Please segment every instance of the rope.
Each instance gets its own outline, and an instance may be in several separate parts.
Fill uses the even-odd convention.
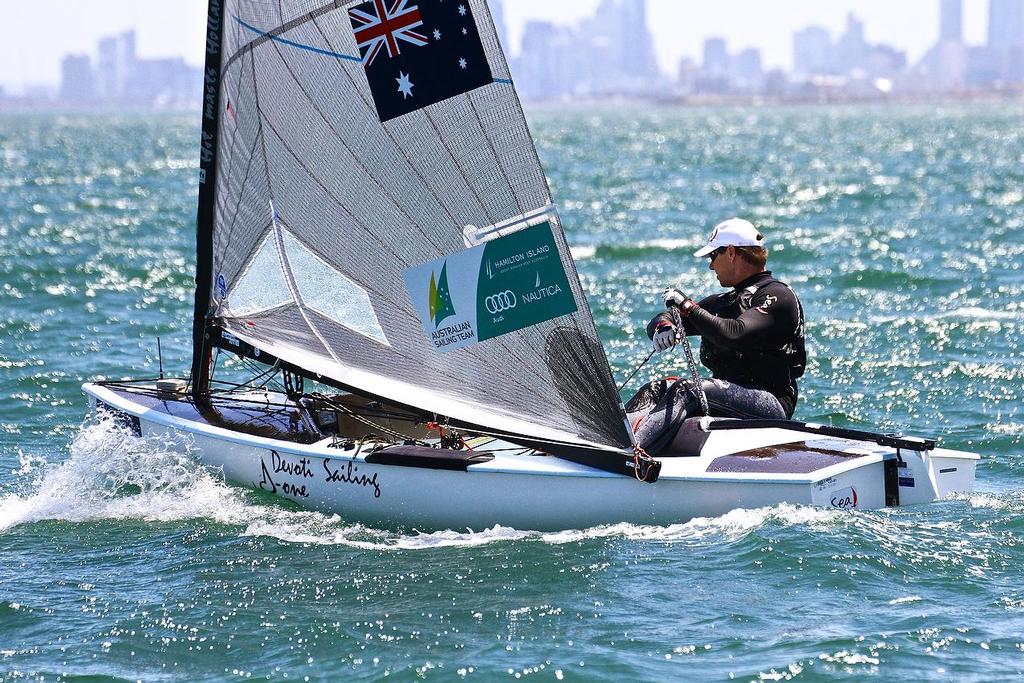
[[[317,393],[311,393],[310,397],[325,404],[328,408],[344,413],[348,416],[365,425],[379,431],[383,434],[402,441],[410,440],[408,436],[367,419],[358,414],[350,408],[339,402],[334,401],[329,397],[325,395]]]
[[[619,393],[623,390],[635,376],[651,359],[655,355],[656,351],[652,350],[647,356],[622,383],[618,388]]]
[[[651,458],[639,444],[635,443],[633,447],[633,469],[635,478],[639,481],[646,482],[651,468],[657,461]]]
[[[677,344],[681,344],[683,347],[694,388],[693,390],[700,402],[704,416],[709,415],[709,408],[707,398],[703,388],[701,379],[698,372],[696,363],[691,345],[686,335],[682,332],[683,326],[680,314],[678,308],[674,306],[670,306],[669,311],[672,316],[674,324],[676,328],[676,336]]]

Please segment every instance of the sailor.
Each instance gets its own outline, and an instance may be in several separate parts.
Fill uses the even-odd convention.
[[[681,335],[701,337],[700,359],[714,379],[701,381],[710,416],[740,418],[785,419],[793,416],[798,396],[796,380],[802,375],[806,363],[803,309],[794,291],[766,270],[768,252],[764,246],[764,236],[748,221],[733,217],[715,226],[707,245],[695,253],[696,258],[706,257],[720,284],[731,290],[696,301],[679,288],[665,291],[666,310],[651,321],[646,329],[657,353],[669,350],[681,340]],[[642,446],[646,441],[656,451],[669,446],[682,420],[704,412],[692,382],[660,380],[645,387],[625,406]]]

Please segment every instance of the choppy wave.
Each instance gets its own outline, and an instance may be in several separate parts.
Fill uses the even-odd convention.
[[[596,253],[596,247],[589,245],[578,245],[570,247],[571,255],[575,261],[579,261],[589,259],[594,257]]]
[[[622,378],[642,359],[643,328],[667,280],[701,294],[719,290],[705,263],[691,258],[715,222],[732,213],[750,214],[770,238],[771,267],[797,289],[807,312],[811,359],[797,414],[802,418],[870,428],[913,426],[940,434],[948,446],[982,452],[976,493],[929,506],[850,512],[781,505],[663,527],[625,524],[549,533],[497,528],[424,533],[366,527],[225,482],[169,445],[79,424],[84,407],[81,380],[156,369],[154,337],[164,334],[164,367],[188,367],[189,337],[168,344],[169,329],[191,329],[190,274],[198,119],[32,116],[5,120],[0,165],[0,240],[12,255],[0,302],[0,375],[10,379],[0,430],[0,668],[40,679],[51,671],[111,677],[218,678],[242,676],[233,660],[253,662],[253,677],[379,680],[389,672],[399,678],[552,674],[563,677],[725,680],[883,677],[887,680],[1019,678],[1024,593],[1019,580],[1024,534],[1021,263],[1020,108],[998,105],[947,110],[885,108],[627,111],[543,115],[534,128],[601,335]],[[666,375],[680,358],[661,356],[645,370]]]

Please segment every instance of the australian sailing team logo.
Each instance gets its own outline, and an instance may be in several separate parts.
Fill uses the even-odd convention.
[[[440,276],[436,279],[432,269],[429,287],[429,307],[430,319],[437,329],[443,321],[449,317],[456,315],[456,311],[452,303],[447,274],[447,260],[441,268]]]
[[[429,285],[426,292],[428,320],[434,327],[426,330],[435,349],[444,350],[460,347],[475,343],[477,337],[474,321],[459,316],[454,303],[448,276],[448,263],[447,259],[442,262],[439,275],[433,266],[430,267]]]

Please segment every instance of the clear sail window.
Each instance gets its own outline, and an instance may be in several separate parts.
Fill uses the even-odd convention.
[[[293,302],[285,276],[272,231],[266,236],[252,259],[239,278],[231,285],[225,304],[227,314],[232,317],[242,317],[281,306]]]
[[[390,345],[381,327],[366,290],[333,268],[308,249],[286,230],[282,230],[286,252],[296,286],[304,305],[358,333],[385,345]]]

